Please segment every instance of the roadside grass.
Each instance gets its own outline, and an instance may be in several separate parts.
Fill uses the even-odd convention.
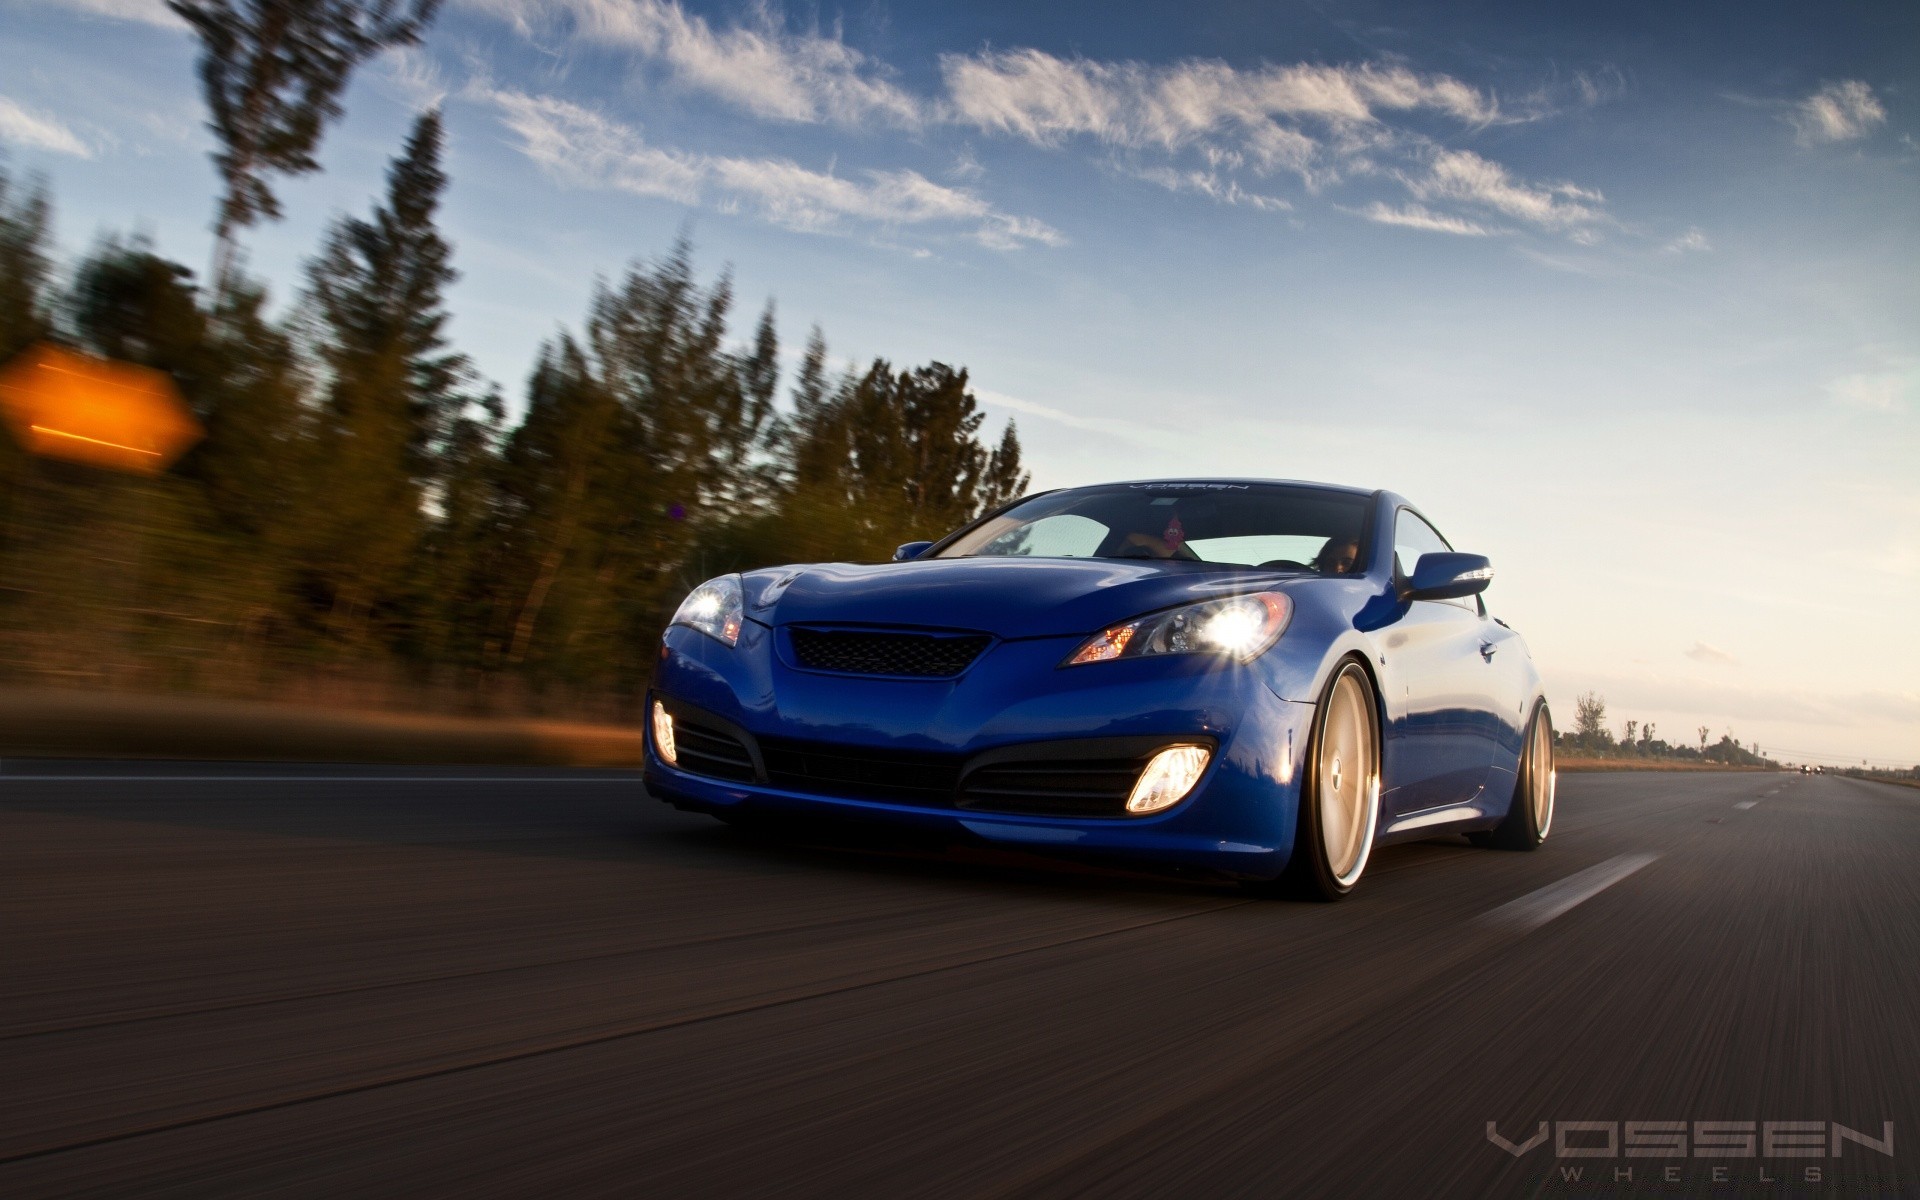
[[[0,687],[0,756],[201,760],[634,767],[641,765],[642,735],[639,727],[530,719],[490,719],[346,710],[195,697]]]
[[[1649,758],[1593,758],[1556,755],[1555,770],[1575,772],[1642,771],[1686,772],[1715,771],[1763,772],[1783,769],[1769,767],[1668,760]]]

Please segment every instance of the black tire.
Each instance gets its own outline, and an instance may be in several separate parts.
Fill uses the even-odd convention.
[[[1549,834],[1554,814],[1556,780],[1553,762],[1553,739],[1550,713],[1543,698],[1536,702],[1521,752],[1513,796],[1506,818],[1495,828],[1470,836],[1476,845],[1506,850],[1529,851],[1537,850]]]
[[[1378,707],[1370,678],[1357,660],[1347,659],[1332,674],[1316,708],[1304,769],[1292,856],[1280,878],[1252,889],[1257,892],[1315,901],[1335,901],[1350,893],[1360,878],[1370,854],[1378,823],[1380,745]],[[1353,766],[1336,756],[1342,747],[1354,747],[1360,723],[1364,723],[1364,760],[1357,775],[1349,774]],[[1346,817],[1331,839],[1342,844],[1330,850],[1328,816],[1339,817],[1344,810]],[[1356,785],[1361,812],[1352,808],[1357,797],[1348,784]],[[1322,805],[1330,787],[1334,804]]]

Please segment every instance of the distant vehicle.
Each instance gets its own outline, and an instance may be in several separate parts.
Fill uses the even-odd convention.
[[[1494,575],[1486,557],[1458,552],[1411,504],[1391,492],[1240,479],[1120,483],[1040,493],[1017,501],[936,542],[907,543],[888,564],[813,564],[726,575],[697,586],[671,619],[649,704],[645,780],[656,797],[734,822],[850,819],[918,829],[953,839],[1205,870],[1265,890],[1332,899],[1356,886],[1375,845],[1460,831],[1482,845],[1531,850],[1549,835],[1556,799],[1552,723],[1527,646],[1479,597]]]
[[[1812,768],[1806,764],[1802,764],[1799,768],[1801,774],[1808,774],[1812,773]]]

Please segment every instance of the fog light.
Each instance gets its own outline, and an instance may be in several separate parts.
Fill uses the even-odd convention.
[[[1211,750],[1202,746],[1185,745],[1170,747],[1157,753],[1142,772],[1129,797],[1126,808],[1129,813],[1141,814],[1161,811],[1177,803],[1186,796],[1197,782],[1210,760]]]
[[[675,743],[673,718],[657,699],[652,706],[651,718],[653,739],[656,751],[669,766],[677,766],[677,752]]]

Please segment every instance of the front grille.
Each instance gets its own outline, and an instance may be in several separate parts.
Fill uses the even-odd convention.
[[[1126,801],[1146,762],[1146,756],[1119,758],[1056,759],[1001,762],[979,768],[966,775],[957,802],[962,809],[1018,814],[1066,816],[1111,817],[1124,816]]]
[[[728,731],[698,723],[698,717],[678,709],[675,714],[674,738],[678,767],[693,774],[743,782],[753,781],[756,773],[751,753],[738,737]]]
[[[873,750],[852,746],[769,739],[761,739],[761,750],[769,783],[777,787],[834,797],[884,800],[937,807],[951,807],[961,771],[961,760],[949,755]]]
[[[843,673],[924,678],[949,678],[961,674],[988,646],[992,639],[986,634],[940,634],[829,630],[794,627],[789,630],[796,663],[806,669]]]

